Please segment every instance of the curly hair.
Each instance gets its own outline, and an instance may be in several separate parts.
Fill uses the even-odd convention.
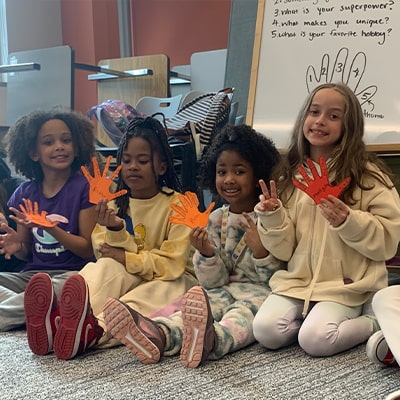
[[[281,157],[273,142],[268,138],[247,125],[242,124],[236,126],[226,125],[214,139],[202,158],[199,168],[199,183],[202,189],[209,189],[214,196],[218,196],[216,185],[216,165],[221,152],[229,150],[234,151],[241,155],[244,159],[252,165],[254,173],[254,177],[257,181],[263,179],[268,186],[275,169],[279,165]],[[261,193],[261,188],[257,187],[255,191],[255,200]]]
[[[121,165],[123,152],[127,147],[129,140],[133,138],[141,138],[145,140],[149,143],[151,151],[151,158],[153,159],[154,155],[158,154],[161,160],[166,163],[166,173],[158,177],[157,184],[161,193],[170,196],[175,191],[181,192],[181,185],[174,168],[174,164],[172,151],[168,143],[168,138],[166,130],[158,120],[153,117],[136,117],[130,121],[123,136],[120,141],[117,153],[117,165]],[[126,189],[128,193],[115,199],[118,209],[117,215],[121,217],[126,216],[129,206],[130,190],[121,177],[121,173],[119,173],[117,184],[117,190]],[[153,164],[152,166],[154,178],[156,176]],[[162,188],[167,187],[171,191],[166,191]]]
[[[50,120],[62,120],[68,127],[72,136],[73,145],[76,155],[71,167],[72,171],[78,171],[82,165],[89,165],[92,157],[95,153],[95,140],[94,127],[91,121],[84,115],[74,111],[60,107],[56,107],[50,110],[40,110],[34,111],[18,119],[14,125],[10,127],[4,139],[7,150],[8,158],[13,165],[16,172],[21,174],[29,179],[34,179],[39,181],[43,181],[43,173],[40,164],[31,160],[31,154],[37,146],[37,141],[41,127]]]
[[[364,176],[372,177],[390,189],[395,186],[386,180],[375,170],[368,167],[369,163],[375,165],[393,181],[395,177],[385,163],[377,157],[375,153],[368,152],[363,140],[364,130],[364,120],[362,108],[355,94],[347,85],[340,83],[326,83],[318,86],[310,93],[298,115],[292,132],[290,145],[284,159],[283,167],[280,174],[281,178],[278,182],[278,191],[283,194],[288,188],[292,188],[288,196],[289,199],[293,191],[292,180],[297,169],[310,154],[310,145],[303,133],[303,126],[315,94],[322,89],[333,89],[343,96],[345,107],[343,119],[342,137],[332,152],[328,165],[329,171],[335,171],[334,185],[342,182],[345,178],[350,177],[351,181],[340,197],[348,204],[354,204],[353,193],[357,186],[364,190],[371,190],[374,186],[366,186],[363,180]]]

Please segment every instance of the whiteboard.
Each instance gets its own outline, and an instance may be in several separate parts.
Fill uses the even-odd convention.
[[[342,81],[350,86],[359,98],[365,118],[365,130],[364,141],[372,147],[382,150],[400,149],[400,0],[259,0],[248,107],[246,122],[259,131],[272,138],[278,148],[286,148],[297,115],[310,91],[320,83]]]

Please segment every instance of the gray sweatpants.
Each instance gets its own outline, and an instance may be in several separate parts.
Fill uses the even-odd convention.
[[[78,271],[54,270],[50,271],[33,271],[14,273],[10,273],[4,272],[0,273],[0,331],[6,331],[25,326],[24,299],[24,291],[31,277],[38,272],[46,272],[52,277],[55,293],[59,298],[64,283],[69,276],[78,272]]]
[[[302,314],[304,301],[297,299],[275,294],[271,294],[260,308],[254,319],[253,327],[256,339],[264,346],[269,349],[277,349],[298,342],[305,352],[312,356],[320,357],[329,356],[349,349],[367,340],[379,327],[375,317],[369,304],[351,307],[333,302],[323,301],[310,304],[310,311],[304,320]]]

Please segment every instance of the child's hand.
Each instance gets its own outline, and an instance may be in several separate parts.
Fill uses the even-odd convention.
[[[208,238],[208,233],[206,229],[199,227],[194,227],[190,233],[190,241],[191,245],[199,251],[203,256],[208,257],[213,257],[215,254],[215,248],[210,242]]]
[[[307,159],[306,161],[311,171],[313,179],[308,175],[303,166],[299,166],[298,170],[306,182],[306,186],[297,180],[293,178],[293,185],[306,193],[314,200],[316,204],[320,204],[322,198],[327,199],[329,194],[337,198],[349,184],[351,179],[347,178],[338,185],[336,186],[331,186],[328,177],[328,172],[325,160],[322,156],[319,160],[319,164],[321,168],[321,177],[318,173],[314,164],[311,159]]]
[[[274,211],[279,208],[279,204],[275,181],[271,180],[270,183],[270,188],[271,192],[269,192],[267,186],[262,178],[259,182],[262,192],[260,196],[260,202],[254,208],[262,212],[269,211]]]
[[[39,215],[38,204],[35,200],[32,206],[32,201],[29,199],[23,199],[25,206],[21,204],[19,206],[21,211],[25,218],[24,222],[25,226],[37,226],[50,228],[55,226],[61,221],[55,220],[51,220],[47,215],[47,211],[42,210]]]
[[[21,250],[21,242],[17,233],[17,232],[6,224],[3,223],[1,226],[2,230],[6,233],[0,235],[0,254],[4,254],[6,259],[10,259],[12,255],[16,253]]]
[[[171,204],[171,208],[179,215],[177,216],[170,216],[169,220],[173,223],[178,224],[182,224],[187,226],[191,228],[199,227],[203,228],[207,226],[209,215],[213,208],[215,204],[214,202],[211,202],[206,211],[202,213],[198,210],[199,202],[197,197],[195,193],[189,192],[185,192],[185,195],[179,194],[178,196],[182,206],[175,204]]]
[[[118,217],[113,209],[109,208],[107,204],[108,201],[105,199],[101,199],[95,207],[95,219],[97,224],[104,226],[119,230],[123,228],[124,224],[122,218]]]
[[[337,227],[341,225],[346,219],[349,214],[349,209],[347,205],[339,199],[329,194],[328,199],[321,199],[321,203],[319,207],[321,213],[328,221],[333,227]]]
[[[0,212],[0,233],[4,233],[5,232],[3,228],[2,229],[2,224],[8,225],[8,223],[7,219],[2,212],[1,214]]]
[[[125,266],[125,250],[122,248],[114,247],[109,245],[105,243],[99,245],[99,251],[100,252],[102,257],[107,257],[112,258],[118,262]]]
[[[244,217],[246,222],[240,222],[240,226],[245,230],[244,238],[246,245],[252,250],[254,258],[262,258],[267,257],[269,253],[262,244],[257,228],[257,226],[252,219],[247,213],[243,212],[242,214]]]
[[[0,224],[4,223],[8,225],[8,222],[4,214],[0,212]]]
[[[21,210],[19,210],[13,207],[9,207],[10,211],[12,211],[15,215],[10,214],[10,218],[16,222],[18,224],[25,226],[25,217]]]
[[[113,180],[118,174],[121,168],[121,164],[117,167],[110,177],[107,177],[112,156],[107,157],[105,166],[102,174],[101,175],[97,159],[93,156],[92,160],[94,172],[94,176],[92,177],[84,166],[81,167],[82,172],[88,181],[90,185],[89,200],[92,204],[96,204],[102,199],[111,200],[128,192],[124,189],[114,193],[110,193],[110,187],[113,182]]]

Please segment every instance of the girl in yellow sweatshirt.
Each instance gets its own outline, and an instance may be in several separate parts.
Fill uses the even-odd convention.
[[[58,302],[47,274],[37,274],[30,283],[29,291],[32,295],[28,305],[37,304],[36,326],[27,324],[28,337],[35,338],[28,343],[35,354],[46,354],[53,350],[59,359],[70,359],[93,346],[107,347],[117,344],[116,340],[110,341],[111,336],[106,333],[102,312],[104,304],[109,297],[115,297],[148,315],[169,304],[182,295],[197,282],[192,267],[188,264],[190,248],[189,227],[170,223],[169,218],[172,213],[171,204],[179,204],[178,193],[180,186],[174,170],[172,154],[165,130],[156,119],[149,117],[137,117],[130,122],[119,146],[116,162],[122,166],[116,190],[127,190],[126,194],[108,203],[104,198],[96,206],[97,223],[91,235],[97,261],[89,263],[77,274],[70,277],[64,285]],[[39,304],[43,298],[47,299],[44,306]],[[29,330],[35,330],[37,334],[29,335]]]

